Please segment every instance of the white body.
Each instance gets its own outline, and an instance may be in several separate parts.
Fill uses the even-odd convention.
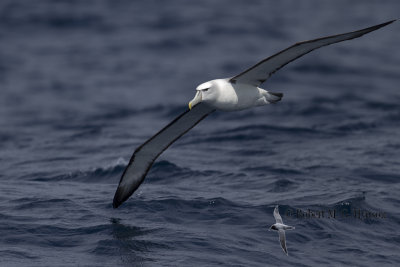
[[[295,228],[291,226],[290,226],[280,223],[276,223],[272,225],[271,228],[273,230],[278,230],[276,231],[283,230],[292,230]]]
[[[229,79],[215,79],[202,84],[197,87],[197,92],[195,98],[190,102],[189,106],[190,108],[201,102],[206,103],[217,110],[228,111],[235,111],[257,106],[261,106],[278,101],[282,98],[271,94],[267,91],[254,85],[239,83],[233,83],[229,82]]]

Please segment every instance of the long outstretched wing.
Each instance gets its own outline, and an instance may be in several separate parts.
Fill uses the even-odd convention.
[[[280,243],[282,248],[284,252],[288,255],[288,249],[287,251],[286,241],[285,232],[284,230],[280,230],[278,231]]]
[[[214,111],[214,109],[203,103],[199,103],[190,110],[185,111],[160,131],[139,147],[135,151],[132,156],[128,165],[123,173],[113,200],[113,207],[116,208],[121,205],[124,201],[128,199],[144,180],[147,173],[158,156],[174,142],[187,132],[208,115]]]
[[[258,86],[264,82],[274,73],[285,65],[310,52],[321,47],[340,42],[360,37],[363,35],[376,30],[389,24],[397,20],[393,20],[384,23],[360,30],[352,32],[336,35],[316,39],[297,43],[290,47],[280,52],[261,61],[252,67],[237,75],[229,80],[233,83],[239,83],[250,84],[256,86]]]
[[[273,213],[274,217],[276,221],[276,223],[280,223],[283,224],[282,218],[281,217],[279,213],[279,209],[277,204],[276,206]]]

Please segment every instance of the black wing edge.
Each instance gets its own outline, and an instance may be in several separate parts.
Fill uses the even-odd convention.
[[[236,79],[260,65],[269,60],[281,54],[294,47],[298,46],[302,44],[309,43],[329,38],[335,37],[346,34],[366,31],[368,31],[364,33],[345,40],[349,40],[357,38],[363,36],[363,35],[388,25],[398,20],[399,19],[395,19],[390,21],[380,24],[359,30],[350,32],[323,37],[305,41],[299,42],[265,59],[261,61],[237,75],[231,78],[230,78],[229,82],[234,83],[236,83]],[[316,47],[318,48],[313,49],[308,52],[297,57],[291,60],[280,66],[270,73],[269,73],[268,77],[269,77],[277,71],[286,65],[302,56],[311,52],[316,49],[320,48],[320,47]],[[263,83],[267,80],[266,79],[259,82]],[[327,44],[322,46],[321,47],[326,46],[331,44]]]
[[[160,152],[153,160],[146,169],[146,170],[142,176],[140,182],[134,187],[129,190],[128,194],[124,194],[124,189],[118,186],[118,187],[113,199],[113,208],[116,209],[133,194],[140,185],[141,185],[154,162],[158,157],[161,154],[173,143],[182,136],[195,126],[202,120],[210,114],[216,110],[212,110],[206,114],[202,117],[191,127],[185,131],[171,142],[169,143],[167,147]],[[137,148],[134,152],[120,179],[119,184],[121,183],[126,172],[130,165],[133,164],[135,158],[135,154],[141,150],[141,148],[162,132],[173,124],[190,111],[190,108],[177,117],[148,140]],[[192,108],[194,109],[196,107],[196,106]]]

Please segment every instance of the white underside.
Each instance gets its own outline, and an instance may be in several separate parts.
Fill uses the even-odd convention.
[[[225,79],[221,79],[213,81],[217,84],[218,91],[218,95],[214,99],[210,100],[202,100],[215,108],[219,110],[228,111],[234,111],[241,110],[253,107],[258,106],[269,104],[267,98],[268,92],[265,90],[252,85],[237,83],[239,84],[233,84],[229,82]]]

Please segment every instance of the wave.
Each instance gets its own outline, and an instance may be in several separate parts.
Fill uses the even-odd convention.
[[[383,172],[368,168],[359,168],[355,170],[354,169],[354,174],[358,177],[359,177],[370,180],[387,183],[398,183],[400,179],[400,174],[396,173]]]
[[[85,171],[78,170],[71,172],[53,176],[46,176],[43,174],[35,174],[36,178],[32,179],[34,181],[63,181],[86,182],[98,182],[117,183],[123,172],[128,162],[122,158],[118,158],[117,160],[113,162],[106,166],[102,167],[95,168]]]
[[[45,173],[30,174],[29,177],[34,177],[31,181],[65,181],[89,183],[118,183],[120,178],[128,163],[124,158],[120,158],[106,166],[94,168],[84,171],[79,170],[67,173],[52,176]],[[167,160],[161,160],[155,162],[147,175],[147,178],[151,179],[152,183],[157,184],[170,183],[175,179],[179,179],[179,180],[195,176],[209,177],[222,174],[222,172],[211,170],[200,171],[187,168],[181,167]]]
[[[288,136],[293,135],[300,136],[298,135],[311,136],[316,136],[320,135],[325,134],[324,132],[313,128],[303,127],[295,127],[283,126],[269,125],[254,124],[248,125],[235,127],[222,131],[219,129],[215,131],[204,137],[196,137],[196,143],[211,143],[235,141],[255,140],[268,138],[269,135],[274,134],[274,138],[276,141],[276,136]]]
[[[294,182],[288,179],[280,179],[278,180],[273,182],[268,185],[266,189],[270,192],[286,192],[296,188],[297,183]]]
[[[304,173],[298,170],[286,168],[277,168],[269,166],[260,166],[258,167],[251,167],[243,168],[242,171],[247,172],[266,173],[272,173],[280,175],[300,175]]]
[[[56,207],[57,208],[61,207],[65,208],[69,206],[73,207],[74,205],[73,201],[69,199],[56,198],[48,199],[33,197],[23,197],[25,198],[20,198],[13,201],[12,202],[16,204],[14,208],[14,209],[19,210],[23,210],[44,209],[48,209],[52,207]]]
[[[52,2],[48,2],[47,4],[42,2],[35,6],[26,5],[18,2],[14,2],[11,4],[7,4],[2,7],[4,10],[4,16],[1,17],[1,23],[14,29],[17,27],[31,27],[35,30],[43,30],[43,28],[55,28],[59,30],[66,29],[78,29],[82,30],[91,29],[99,29],[104,30],[110,27],[112,25],[106,23],[103,15],[92,12],[85,11],[81,12],[72,12],[64,11],[73,8],[74,2],[61,4],[57,9],[57,4],[53,3],[50,7],[46,5]]]
[[[40,258],[37,256],[33,255],[32,251],[30,249],[26,249],[14,247],[7,249],[2,249],[0,252],[0,256],[2,260],[2,262],[6,262],[10,261],[11,262],[16,260],[14,259],[21,259],[21,260],[25,259],[34,260]]]

